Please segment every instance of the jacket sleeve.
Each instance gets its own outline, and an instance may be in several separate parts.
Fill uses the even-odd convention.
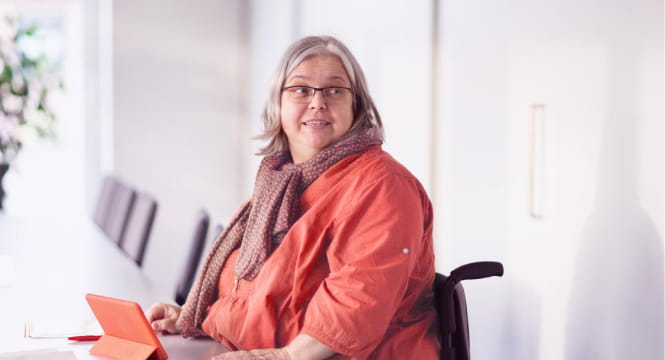
[[[366,359],[380,342],[403,298],[418,255],[422,252],[424,231],[424,195],[417,181],[413,178],[396,175],[388,175],[359,189],[356,201],[348,206],[348,212],[333,221],[330,244],[326,252],[330,273],[317,290],[307,308],[302,332],[314,337],[338,353],[360,359]]]

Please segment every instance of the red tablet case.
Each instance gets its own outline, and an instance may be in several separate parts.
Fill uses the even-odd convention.
[[[120,360],[166,360],[168,356],[148,322],[139,304],[131,301],[92,294],[87,294],[86,299],[99,323],[104,331],[104,335],[99,339],[89,352],[94,355],[104,356]]]

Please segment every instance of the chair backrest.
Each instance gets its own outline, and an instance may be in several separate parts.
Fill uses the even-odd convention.
[[[200,210],[197,216],[193,234],[190,243],[188,254],[176,286],[175,299],[176,303],[180,305],[184,304],[191,287],[194,281],[199,263],[206,241],[206,236],[210,222],[208,213],[204,210]]]
[[[216,224],[212,226],[206,239],[205,244],[202,251],[200,255],[199,263],[195,274],[199,274],[205,260],[209,253],[211,248],[214,243],[224,230],[224,226],[220,224]]]
[[[135,261],[138,266],[142,266],[146,248],[150,235],[157,209],[157,202],[149,195],[144,193],[137,196],[128,219],[126,228],[121,245],[122,250],[131,258]]]
[[[206,244],[203,252],[202,256],[205,257],[207,252],[211,247],[224,230],[224,226],[221,224],[215,224],[215,225],[211,230],[210,234],[207,238]]]
[[[441,345],[440,360],[470,360],[470,343],[466,300],[464,290],[460,282],[464,280],[480,279],[492,276],[502,276],[504,271],[501,263],[495,262],[474,262],[459,267],[452,271],[449,277],[436,273],[433,286],[435,307],[438,315]]]
[[[469,360],[470,347],[468,323],[466,299],[464,290],[461,282],[454,285],[452,296],[452,304],[453,306],[452,313],[445,298],[449,296],[446,282],[449,278],[439,273],[435,274],[434,288],[435,306],[437,313],[440,332],[440,339],[441,347],[440,360]],[[452,329],[450,324],[452,319]]]
[[[119,181],[115,190],[108,221],[104,230],[111,240],[120,246],[124,235],[128,218],[135,200],[136,194],[134,189],[120,182]]]
[[[109,217],[111,205],[118,182],[116,178],[112,176],[106,176],[103,181],[102,186],[99,192],[98,198],[94,215],[94,221],[101,229],[105,228]]]

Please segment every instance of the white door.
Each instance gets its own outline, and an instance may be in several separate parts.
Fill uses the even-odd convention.
[[[440,268],[450,269],[462,263],[479,260],[500,260],[507,268],[503,280],[481,280],[466,285],[469,304],[472,350],[475,359],[663,359],[663,230],[662,123],[663,71],[662,4],[646,0],[630,4],[589,1],[540,2],[444,1],[440,11],[441,90],[441,163],[438,169],[444,186],[435,206],[442,213],[437,240],[445,246]]]

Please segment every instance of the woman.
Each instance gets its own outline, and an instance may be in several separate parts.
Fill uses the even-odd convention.
[[[155,330],[181,333],[185,336],[208,335],[220,341],[229,351],[213,359],[323,359],[331,357],[342,359],[438,359],[438,346],[431,290],[434,272],[431,204],[423,188],[414,176],[381,149],[383,134],[381,119],[368,92],[362,69],[347,48],[334,37],[304,37],[288,49],[277,70],[263,115],[267,145],[259,154],[265,156],[258,171],[253,197],[240,208],[225,231],[215,243],[183,308],[165,304],[154,304],[147,314]]]

